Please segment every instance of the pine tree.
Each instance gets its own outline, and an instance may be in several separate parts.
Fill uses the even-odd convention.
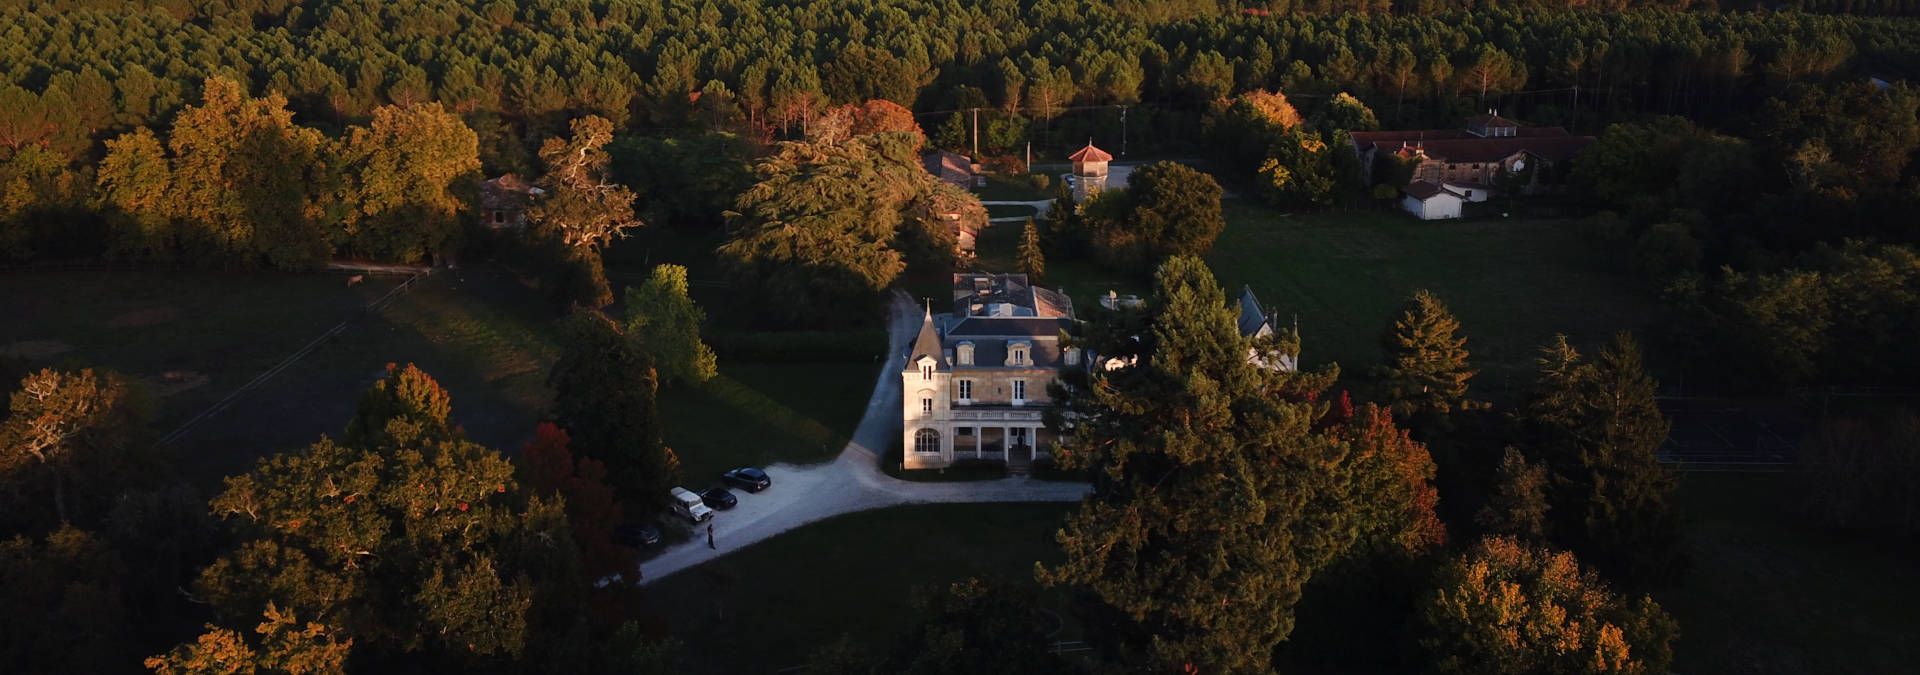
[[[1545,536],[1549,509],[1547,498],[1548,475],[1544,466],[1530,461],[1519,450],[1507,446],[1498,469],[1495,490],[1489,501],[1475,517],[1475,521],[1487,534],[1508,535],[1530,541],[1542,541]]]
[[[1030,218],[1025,222],[1021,243],[1018,250],[1018,268],[1029,277],[1030,281],[1037,283],[1044,279],[1045,267],[1044,254],[1035,222]]]
[[[1066,554],[1062,563],[1037,569],[1043,583],[1081,588],[1108,631],[1089,636],[1153,668],[1240,671],[1268,668],[1273,647],[1289,634],[1302,586],[1314,571],[1343,553],[1360,535],[1349,517],[1347,469],[1339,464],[1352,451],[1333,436],[1314,432],[1327,406],[1284,394],[1300,376],[1254,367],[1220,288],[1199,258],[1175,256],[1159,269],[1151,330],[1140,336],[1144,353],[1137,366],[1095,374],[1090,385],[1074,389],[1056,426],[1071,420],[1054,457],[1065,468],[1089,470],[1096,478],[1096,490],[1057,536]]]
[[[1543,456],[1551,476],[1549,494],[1555,539],[1600,569],[1638,583],[1658,583],[1680,572],[1685,558],[1679,546],[1677,518],[1669,503],[1675,485],[1671,473],[1658,463],[1657,454],[1671,428],[1654,401],[1658,384],[1644,371],[1640,349],[1630,334],[1622,333],[1588,362],[1560,336],[1543,351],[1540,382],[1522,410],[1522,423]]]
[[[574,453],[604,462],[613,487],[625,501],[649,508],[663,507],[669,488],[679,480],[677,459],[661,440],[657,409],[658,377],[648,352],[616,324],[596,311],[580,310],[563,323],[564,351],[549,373],[549,384],[554,393],[551,417],[570,434]]]
[[[1403,418],[1436,417],[1443,420],[1451,413],[1483,407],[1481,403],[1468,399],[1468,381],[1477,373],[1469,367],[1465,336],[1456,336],[1461,326],[1444,304],[1427,290],[1415,291],[1383,338],[1388,362],[1377,371],[1386,388],[1386,397],[1396,415]]]

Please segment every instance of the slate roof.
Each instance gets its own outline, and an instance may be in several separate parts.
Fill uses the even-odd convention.
[[[1009,313],[1001,316],[1024,317],[1073,317],[1073,308],[1070,298],[1064,294],[1030,284],[1025,274],[994,274],[961,273],[953,275],[954,316],[986,316],[996,304]]]
[[[988,368],[1008,368],[1004,365],[1007,354],[1007,341],[999,339],[988,339],[984,340],[950,340],[951,349],[957,347],[959,342],[968,341],[974,345],[974,364],[956,367],[963,369]],[[1031,364],[1011,367],[1017,369],[1048,369],[1061,367],[1062,350],[1058,340],[1033,339],[1029,343],[1029,356]]]
[[[1238,320],[1239,334],[1243,337],[1253,336],[1269,324],[1270,318],[1261,307],[1257,298],[1249,286],[1243,286],[1243,293],[1239,301],[1240,313]]]
[[[1073,325],[1073,319],[1062,317],[966,317],[949,326],[946,333],[949,338],[970,337],[1055,337],[1064,330],[1069,330]]]
[[[946,365],[943,355],[942,346],[934,320],[929,311],[925,316],[923,323],[909,354],[905,366],[906,371],[918,368],[916,364],[922,357],[930,356],[941,362],[939,368],[944,369]]]

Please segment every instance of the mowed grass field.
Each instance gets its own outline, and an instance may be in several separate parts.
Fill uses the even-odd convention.
[[[174,445],[184,470],[203,486],[251,467],[254,460],[340,434],[366,388],[383,376],[387,364],[415,363],[437,379],[453,395],[453,419],[474,439],[512,455],[549,408],[548,371],[561,352],[557,323],[563,314],[543,294],[496,267],[482,265],[437,272],[374,313],[362,309],[403,279],[370,275],[354,288],[339,274],[231,274],[207,272],[17,272],[0,275],[0,311],[18,320],[0,322],[0,356],[11,371],[50,367],[107,367],[139,377],[158,395],[156,433],[167,433],[344,320],[349,327],[298,362],[193,429]],[[720,377],[705,385],[666,387],[659,403],[665,441],[679,453],[688,484],[704,484],[732,465],[827,459],[841,450],[863,411],[877,371],[874,361],[806,363],[721,360]]]
[[[1035,562],[1056,562],[1062,557],[1053,539],[1071,505],[1049,504],[911,505],[841,516],[795,530],[663,580],[647,589],[648,602],[664,625],[685,644],[685,664],[692,673],[766,673],[803,664],[812,651],[845,635],[874,650],[888,649],[918,620],[912,602],[916,589],[942,586],[974,576],[1038,595],[1044,608],[1067,617],[1064,594],[1042,591],[1032,576]]]
[[[1693,474],[1683,477],[1677,500],[1686,520],[1686,540],[1693,563],[1679,590],[1657,597],[1681,625],[1681,639],[1676,652],[1675,672],[1780,674],[1805,673],[1911,673],[1920,654],[1920,568],[1920,548],[1882,532],[1838,533],[1808,522],[1800,511],[1794,474]]]
[[[356,315],[365,304],[386,293],[403,278],[368,275],[363,283],[348,287],[345,274],[324,273],[306,274],[118,271],[19,271],[0,274],[0,354],[11,370],[90,367],[107,368],[147,381],[156,395],[156,427],[166,429],[193,416],[334,325]]]
[[[1353,212],[1290,216],[1256,205],[1231,200],[1226,208],[1227,228],[1206,258],[1231,298],[1247,285],[1287,323],[1297,319],[1303,342],[1304,363],[1338,362],[1349,377],[1358,376],[1382,360],[1381,337],[1403,303],[1417,289],[1426,288],[1443,300],[1461,321],[1473,364],[1482,371],[1473,384],[1487,396],[1522,390],[1532,380],[1537,349],[1557,333],[1565,333],[1578,345],[1598,345],[1619,330],[1644,331],[1657,317],[1658,301],[1633,288],[1625,278],[1608,271],[1568,220],[1482,220],[1422,223],[1397,212]]]
[[[1226,228],[1205,258],[1232,302],[1246,285],[1287,324],[1298,321],[1306,364],[1340,363],[1347,387],[1365,381],[1368,370],[1382,360],[1381,336],[1411,293],[1424,287],[1442,298],[1461,321],[1473,365],[1482,371],[1473,384],[1480,395],[1504,399],[1532,381],[1536,351],[1556,333],[1566,333],[1579,347],[1597,346],[1622,329],[1644,333],[1658,318],[1659,302],[1606,268],[1569,220],[1480,220],[1420,223],[1398,212],[1346,212],[1289,215],[1244,199],[1225,202]],[[1109,269],[1087,260],[1049,259],[1043,285],[1065,289],[1083,309],[1108,293],[1149,295],[1151,278]],[[990,271],[1014,271],[1020,228],[997,224],[980,235],[979,266]]]

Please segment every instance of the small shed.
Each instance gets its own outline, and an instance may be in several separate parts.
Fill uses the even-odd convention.
[[[1463,196],[1450,190],[1445,186],[1425,181],[1415,181],[1408,184],[1403,190],[1402,208],[1422,220],[1452,219],[1461,217]]]
[[[513,172],[482,182],[480,193],[481,204],[480,215],[484,226],[494,229],[520,229],[526,225],[526,211],[533,197],[544,192]]]

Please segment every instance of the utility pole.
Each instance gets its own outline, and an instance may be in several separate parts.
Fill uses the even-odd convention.
[[[1577,130],[1578,102],[1578,93],[1579,88],[1577,82],[1572,86],[1572,105],[1570,109],[1570,116],[1569,130]]]
[[[978,108],[971,108],[970,111],[972,115],[972,157],[977,161],[979,157],[978,142],[979,129],[978,126]]]
[[[1120,106],[1120,120],[1122,124],[1122,149],[1121,156],[1126,156],[1127,152],[1127,106]]]

